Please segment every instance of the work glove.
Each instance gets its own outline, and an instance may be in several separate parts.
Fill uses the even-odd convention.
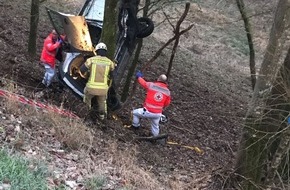
[[[139,71],[136,73],[136,77],[138,80],[139,77],[143,77],[143,75],[141,71]]]

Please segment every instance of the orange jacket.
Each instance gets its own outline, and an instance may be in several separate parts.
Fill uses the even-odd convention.
[[[46,39],[45,38],[44,43],[41,55],[41,62],[42,62],[49,65],[53,68],[55,67],[55,62],[56,58],[55,57],[57,53],[57,48],[59,48],[61,44],[58,42],[54,42],[52,38],[52,33],[50,33]]]
[[[138,81],[142,87],[143,86],[146,90],[147,92],[144,104],[143,105],[149,112],[156,113],[162,113],[164,107],[168,106],[170,104],[171,100],[170,92],[168,88],[167,84],[158,81],[156,82],[146,82],[141,76],[140,78],[139,76]]]

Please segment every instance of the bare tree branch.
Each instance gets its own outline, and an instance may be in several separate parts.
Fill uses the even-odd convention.
[[[152,63],[159,57],[162,52],[169,44],[175,40],[176,40],[177,36],[175,34],[175,36],[168,40],[155,54],[151,59],[144,64],[145,65],[142,69],[142,71],[143,71],[149,68]],[[192,23],[190,26],[180,32],[179,35],[182,35],[190,30],[194,25]]]
[[[167,72],[167,76],[169,79],[171,68],[172,68],[173,60],[175,56],[176,50],[179,43],[180,35],[181,35],[180,32],[180,26],[182,22],[183,22],[187,15],[189,10],[190,4],[191,3],[186,3],[185,9],[183,14],[178,21],[176,25],[176,28],[174,32],[176,37],[176,39],[173,47],[172,52],[169,63]]]
[[[173,33],[175,30],[175,26],[173,25],[168,17],[168,16],[163,10],[162,12],[165,17],[165,20],[167,20],[169,24],[170,24],[173,29]]]
[[[187,28],[181,31],[178,30],[180,30],[180,26],[182,22],[185,18],[188,12],[190,3],[186,3],[186,8],[183,14],[176,24],[177,31],[175,28],[174,32],[175,32],[173,37],[168,40],[155,54],[151,59],[147,61],[141,69],[142,73],[143,72],[148,69],[151,65],[161,54],[164,49],[172,42],[178,38],[182,35],[190,30],[194,25],[194,24],[189,25]],[[137,80],[135,80],[133,84],[132,91],[130,97],[124,102],[122,107],[126,107],[127,103],[130,102],[130,101],[135,93],[137,84]],[[174,50],[173,50],[174,52],[176,51]],[[119,112],[121,110],[120,108]],[[178,45],[178,42],[177,43]],[[177,45],[176,46],[177,48]]]

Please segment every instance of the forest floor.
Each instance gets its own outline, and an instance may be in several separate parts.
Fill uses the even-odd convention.
[[[73,151],[65,150],[65,152],[50,151],[54,145],[54,150],[64,148],[56,141],[54,133],[48,128],[52,125],[50,120],[32,116],[23,111],[26,107],[17,107],[22,111],[16,111],[7,108],[7,103],[2,99],[1,113],[3,126],[8,129],[19,124],[23,132],[29,136],[29,140],[24,139],[27,148],[20,149],[25,155],[45,160],[53,168],[59,172],[65,181],[78,181],[80,177],[85,178],[85,174],[90,174],[89,170],[111,176],[107,189],[116,189],[125,185],[133,179],[124,179],[124,171],[133,171],[147,180],[149,184],[140,184],[136,178],[133,185],[139,189],[215,189],[211,184],[212,176],[220,171],[232,168],[235,160],[242,128],[243,120],[251,94],[250,73],[248,63],[247,41],[242,22],[235,4],[224,0],[217,4],[214,0],[198,4],[191,3],[189,14],[182,26],[184,28],[194,22],[194,29],[181,37],[169,80],[169,87],[172,93],[172,103],[165,112],[169,119],[168,123],[161,125],[161,130],[169,135],[168,141],[179,143],[162,145],[148,142],[134,142],[134,134],[123,126],[129,122],[131,109],[141,106],[145,94],[143,89],[139,87],[128,105],[116,114],[121,120],[109,120],[107,130],[102,129],[97,126],[87,128],[93,131],[92,147],[85,154],[82,158],[74,159],[81,151]],[[0,74],[1,88],[12,90],[27,97],[43,101],[43,97],[39,97],[35,92],[35,88],[39,83],[43,74],[43,68],[38,65],[38,57],[32,60],[26,53],[29,30],[29,13],[30,5],[19,0],[13,1],[0,1],[0,59]],[[154,33],[144,40],[144,45],[139,62],[143,63],[150,59],[154,54],[172,35],[172,29],[170,25],[163,24],[156,27]],[[269,27],[264,23],[270,23],[272,11],[269,7],[269,12],[265,15],[253,17],[254,37],[257,53],[257,65],[261,61],[266,44]],[[46,102],[71,110],[78,115],[83,116],[88,109],[67,88],[63,93],[50,95]],[[167,48],[155,62],[144,72],[145,80],[155,80],[158,75],[167,71],[168,64],[172,49]],[[44,11],[42,11],[38,31],[37,49],[39,57],[44,38],[48,35],[52,27]],[[166,9],[176,19],[184,11],[184,4],[177,4]],[[253,15],[262,10],[260,2],[247,0],[245,4],[251,4],[251,10]],[[67,7],[77,10],[80,5],[76,3],[63,2],[59,10],[63,10]],[[162,21],[162,13],[157,13],[153,18],[156,23]],[[149,130],[149,123],[143,122],[144,130]],[[2,138],[2,143],[9,143],[6,136]],[[197,146],[201,152],[188,148]],[[14,135],[20,132],[12,129]],[[130,165],[129,160],[136,165]],[[267,4],[263,6],[272,7]]]

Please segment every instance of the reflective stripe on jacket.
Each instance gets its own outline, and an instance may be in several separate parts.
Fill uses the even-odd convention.
[[[146,82],[143,78],[139,77],[138,80],[138,81],[142,87],[143,86],[147,91],[147,93],[144,104],[143,105],[149,112],[156,113],[162,113],[164,107],[168,106],[170,104],[171,100],[170,92],[168,88],[167,84],[160,82]]]
[[[90,75],[88,81],[86,85],[86,89],[88,90],[90,94],[99,95],[106,95],[109,87],[108,83],[109,79],[109,72],[114,69],[114,64],[111,60],[106,57],[102,56],[95,56],[91,58],[90,58],[85,62],[85,66],[90,70]]]
[[[55,62],[56,58],[55,57],[57,53],[57,48],[61,47],[59,42],[54,42],[52,38],[52,32],[44,41],[44,43],[41,55],[41,62],[42,62],[49,65],[53,68],[55,67]]]

